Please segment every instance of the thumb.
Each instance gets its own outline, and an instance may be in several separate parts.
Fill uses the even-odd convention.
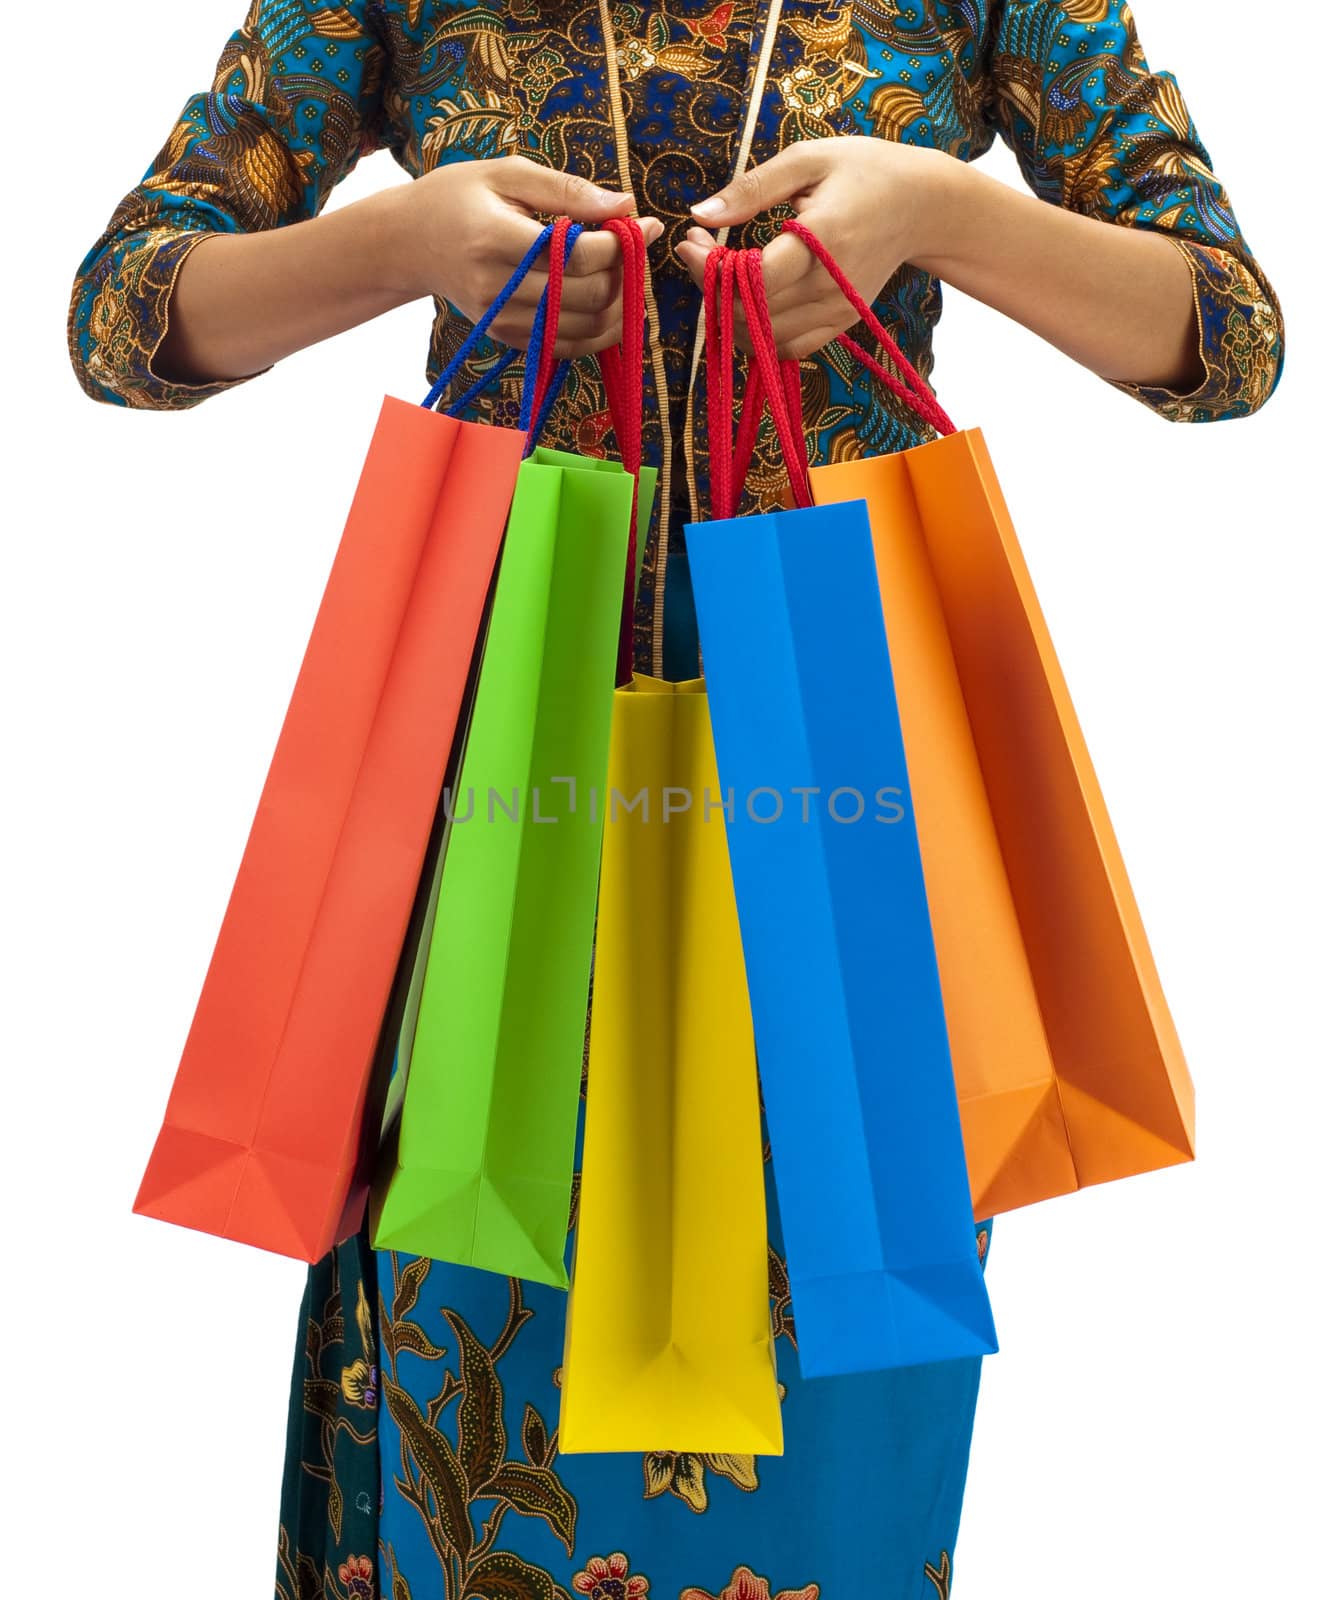
[[[506,163],[508,169],[498,187],[502,195],[531,211],[567,217],[580,222],[602,222],[608,218],[631,213],[635,206],[634,197],[630,194],[607,190],[578,175],[554,170],[522,157],[516,157]]]
[[[695,220],[713,228],[740,224],[775,206],[788,201],[812,185],[822,172],[824,158],[819,147],[825,141],[802,141],[785,149],[776,156],[743,173],[724,188],[690,208]]]

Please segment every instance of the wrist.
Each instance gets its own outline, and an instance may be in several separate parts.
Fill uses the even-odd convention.
[[[908,263],[938,278],[952,281],[956,265],[969,258],[989,232],[981,222],[988,205],[988,189],[994,182],[965,162],[942,151],[929,152],[923,171],[921,204],[917,208],[917,223],[906,254]]]
[[[362,202],[366,207],[366,239],[378,287],[399,305],[432,294],[422,214],[423,189],[419,178],[377,192]]]

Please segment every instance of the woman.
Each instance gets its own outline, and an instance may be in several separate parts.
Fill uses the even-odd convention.
[[[654,281],[645,400],[647,458],[662,470],[637,607],[637,666],[669,678],[692,676],[698,661],[681,526],[707,504],[699,309],[709,229],[762,245],[781,353],[802,358],[809,453],[818,462],[909,447],[927,437],[922,424],[831,343],[851,313],[799,242],[775,231],[789,209],[804,215],[926,376],[944,280],[994,306],[1169,420],[1211,421],[1255,412],[1277,385],[1284,343],[1279,303],[1249,251],[1172,76],[1150,72],[1122,0],[767,0],[678,0],[666,11],[624,0],[510,0],[506,8],[433,0],[257,0],[222,52],[211,91],[191,97],[164,147],[78,267],[67,326],[74,371],[95,400],[154,409],[183,409],[261,374],[285,355],[424,294],[436,307],[427,372],[434,379],[548,215],[641,215]],[[781,1459],[673,1454],[556,1456],[563,1302],[556,1292],[370,1249],[362,1234],[312,1269],[299,1327],[276,1584],[281,1600],[385,1594],[393,1600],[658,1596],[662,1600],[945,1600],[980,1372],[977,1361],[805,1384],[800,1381],[769,1167],[772,1291],[787,1447]],[[587,451],[613,449],[594,353],[618,338],[620,289],[614,239],[590,232],[575,247],[559,350],[577,358],[546,438]],[[329,193],[360,157],[385,146],[414,181],[322,215]],[[764,431],[743,508],[776,504],[785,483],[773,435]],[[1010,144],[1032,194],[1017,194],[971,167],[998,133]],[[500,344],[521,344],[542,280],[535,275],[494,330]],[[472,415],[516,423],[519,379],[480,400]],[[490,1478],[468,1465],[503,1460]]]

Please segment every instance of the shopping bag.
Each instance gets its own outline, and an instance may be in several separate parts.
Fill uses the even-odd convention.
[[[609,1450],[780,1454],[781,1422],[770,1317],[766,1215],[757,1073],[746,981],[703,681],[669,682],[639,675],[615,696],[600,886],[575,1260],[568,1306],[558,1444],[562,1452]],[[609,1285],[618,1284],[620,1314],[609,1316]]]
[[[399,1120],[372,1198],[373,1244],[565,1287],[567,1235],[616,662],[626,606],[633,485],[639,478],[637,540],[643,540],[654,486],[652,470],[538,448],[523,462],[517,480],[451,822]],[[621,234],[625,248],[625,369],[640,411],[643,248],[640,232],[631,224]],[[562,285],[551,280],[554,308]]]
[[[526,440],[519,431],[473,424],[436,412],[431,406],[550,240],[545,229],[505,290],[420,406],[385,396],[266,780],[158,1136],[134,1206],[139,1212],[314,1262],[358,1226],[365,1206],[377,1097],[369,1091],[377,1048]]]
[[[1193,1159],[1194,1107],[1191,1081],[1090,756],[983,435],[923,412],[944,437],[897,454],[815,468],[809,478],[819,505],[864,499],[869,510],[921,844],[976,1214],[980,1218],[1076,1189]],[[851,299],[902,375],[872,369],[918,410],[934,398],[857,294]],[[795,227],[828,262],[827,252],[802,228]]]
[[[713,520],[688,526],[687,538],[736,897],[802,1369],[807,1377],[980,1355],[997,1347],[976,1241],[939,982],[867,516],[863,503],[814,508],[807,493],[802,438],[791,425],[794,398],[770,340],[759,251],[741,253],[737,265],[755,349],[738,462],[729,441],[733,254],[713,252],[706,325]],[[773,412],[797,509],[746,518],[731,518],[763,392]]]

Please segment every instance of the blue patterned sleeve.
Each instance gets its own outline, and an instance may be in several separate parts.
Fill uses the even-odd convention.
[[[247,19],[227,38],[209,90],[192,95],[140,182],[126,194],[76,270],[68,307],[67,342],[74,373],[95,401],[147,409],[183,409],[262,374],[201,383],[168,382],[153,370],[153,357],[167,329],[168,308],[177,273],[190,250],[212,233],[262,230],[313,217],[361,156],[390,142],[381,94],[386,60],[384,46],[367,16],[373,0],[356,0],[350,5],[320,5],[308,0],[252,0]]]
[[[1162,230],[1179,246],[1194,289],[1202,370],[1196,383],[1186,391],[1108,380],[1171,421],[1201,422],[1248,415],[1261,407],[1277,385],[1283,364],[1284,326],[1278,298],[1246,244],[1223,184],[1215,174],[1173,74],[1150,71],[1125,0],[1000,0],[992,36],[989,119],[1015,154],[1026,182],[1042,199],[1119,225]]]

